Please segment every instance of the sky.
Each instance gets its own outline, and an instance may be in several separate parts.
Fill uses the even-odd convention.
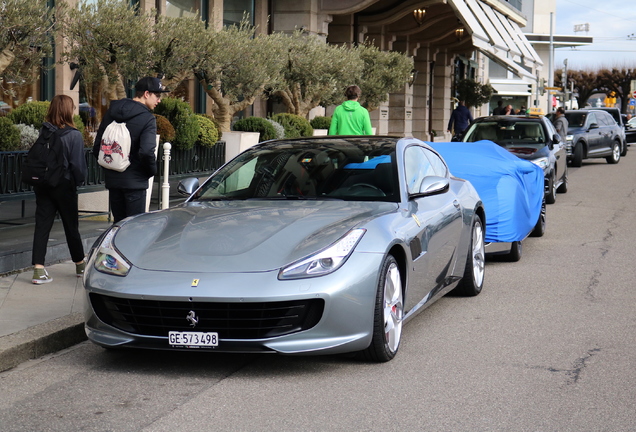
[[[561,48],[555,49],[554,61],[556,68],[563,67],[564,59],[568,59],[568,69],[599,69],[603,67],[636,67],[636,1],[632,0],[556,0],[556,10],[554,26],[554,34],[567,35],[592,36],[594,41],[592,45],[579,47],[574,50],[570,48]],[[589,32],[574,32],[574,25],[589,23]]]

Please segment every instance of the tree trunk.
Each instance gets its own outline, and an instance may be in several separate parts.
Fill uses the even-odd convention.
[[[10,45],[0,52],[0,74],[2,74],[9,66],[14,60],[15,59],[15,55],[13,52],[13,45]]]

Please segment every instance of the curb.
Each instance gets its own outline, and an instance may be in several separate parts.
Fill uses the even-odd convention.
[[[0,372],[10,369],[28,360],[35,359],[51,353],[59,351],[81,342],[87,340],[84,328],[84,319],[82,313],[76,313],[53,320],[0,338]]]

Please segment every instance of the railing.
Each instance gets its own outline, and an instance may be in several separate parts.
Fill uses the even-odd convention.
[[[225,162],[225,141],[220,141],[211,148],[196,147],[190,150],[178,150],[173,148],[169,167],[170,177],[176,179],[191,176],[207,176],[220,167]],[[22,167],[26,160],[27,151],[16,151],[12,152],[0,152],[0,201],[22,200],[33,199],[35,197],[32,186],[22,183],[21,179]],[[79,193],[93,192],[104,189],[104,171],[92,154],[92,149],[86,148],[84,153],[87,164],[88,172],[85,185],[77,189]],[[157,158],[158,170],[154,181],[161,186],[163,169],[162,148],[160,147]],[[22,217],[24,217],[24,204],[23,206]]]

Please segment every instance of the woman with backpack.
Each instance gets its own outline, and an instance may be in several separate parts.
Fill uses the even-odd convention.
[[[51,146],[46,161],[50,166],[63,165],[61,175],[50,184],[41,184],[34,187],[36,199],[35,227],[33,243],[32,262],[34,269],[32,284],[44,284],[53,280],[44,267],[48,239],[57,212],[62,220],[67,242],[72,259],[76,265],[76,275],[81,278],[85,268],[83,244],[79,230],[79,223],[77,187],[84,183],[87,172],[87,168],[84,153],[84,143],[82,134],[75,127],[73,116],[75,108],[72,98],[65,95],[57,95],[51,101],[38,141],[43,141]]]

